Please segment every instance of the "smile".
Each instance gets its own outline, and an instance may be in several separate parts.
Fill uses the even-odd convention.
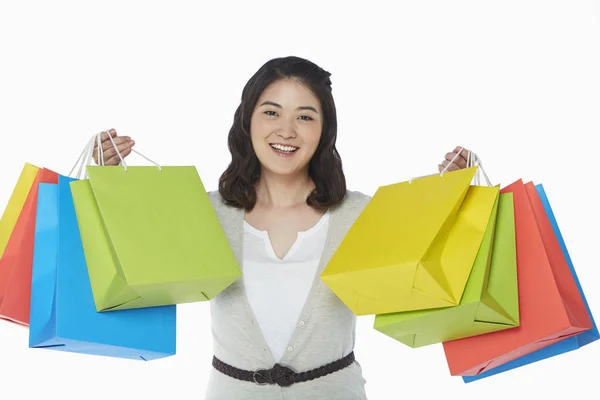
[[[270,145],[277,153],[284,154],[291,154],[297,151],[299,148],[294,146],[278,144],[270,144]]]

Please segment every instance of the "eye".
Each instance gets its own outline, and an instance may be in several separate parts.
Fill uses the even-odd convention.
[[[277,113],[275,111],[269,110],[264,112],[266,115],[273,116],[277,115]]]
[[[313,118],[309,116],[305,115],[299,117],[302,119],[305,120],[309,121],[314,119]]]

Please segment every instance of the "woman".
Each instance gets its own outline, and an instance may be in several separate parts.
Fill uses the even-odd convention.
[[[358,192],[347,191],[341,160],[336,148],[337,127],[336,110],[331,91],[330,74],[311,62],[297,57],[272,59],[261,67],[245,86],[228,139],[232,161],[220,178],[218,191],[209,194],[220,221],[243,272],[244,276],[211,301],[214,360],[206,398],[224,400],[269,399],[366,399],[361,367],[353,354],[355,339],[355,316],[318,277],[343,238],[370,198]],[[458,147],[437,167],[452,170],[466,167],[466,150],[455,158]],[[109,130],[122,155],[129,155],[134,144],[130,137],[118,137],[116,130]],[[119,159],[107,135],[102,142],[106,165],[118,165]]]

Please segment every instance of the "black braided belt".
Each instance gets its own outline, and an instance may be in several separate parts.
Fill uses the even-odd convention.
[[[259,369],[255,371],[242,370],[225,363],[213,356],[213,360],[212,364],[215,369],[233,378],[245,381],[254,382],[260,385],[275,384],[283,387],[292,385],[294,383],[304,382],[318,378],[332,373],[347,367],[353,363],[355,359],[353,351],[350,354],[338,360],[314,369],[304,372],[298,373],[287,367],[277,363],[270,369]]]

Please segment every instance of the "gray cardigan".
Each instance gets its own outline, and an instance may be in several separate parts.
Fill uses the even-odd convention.
[[[330,210],[330,220],[326,243],[314,282],[286,351],[280,363],[300,372],[310,370],[339,359],[354,350],[356,317],[320,279],[321,273],[347,232],[370,199],[367,195],[349,191],[342,203]],[[275,361],[256,322],[254,315],[246,296],[242,277],[210,301],[210,308],[213,339],[213,352],[220,360],[238,368],[247,370],[270,369]],[[205,400],[307,400],[317,399],[336,400],[367,400],[364,387],[365,382],[359,362],[355,361],[352,365],[342,370],[314,380],[283,387],[276,385],[260,385],[234,379],[211,368]],[[243,231],[244,211],[225,204],[219,193],[215,191],[208,194],[240,267],[243,261]]]

